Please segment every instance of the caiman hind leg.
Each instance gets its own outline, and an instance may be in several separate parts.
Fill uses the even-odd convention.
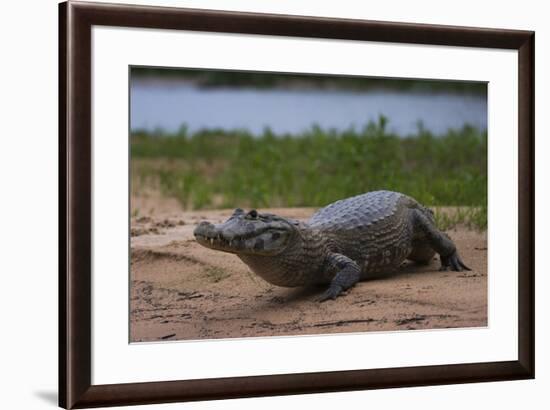
[[[406,258],[418,264],[424,265],[428,265],[431,261],[436,253],[430,244],[426,240],[422,238],[423,239],[414,239],[412,243],[412,249],[410,253]]]
[[[354,286],[360,279],[360,267],[355,261],[341,254],[333,253],[326,258],[324,269],[326,274],[336,272],[331,282],[329,287],[318,299],[319,302],[323,302],[329,299],[335,299],[344,291]]]
[[[415,229],[418,229],[424,236],[429,245],[440,255],[441,262],[441,266],[440,270],[446,270],[450,268],[455,271],[472,270],[464,264],[458,253],[455,245],[448,235],[438,230],[433,222],[428,219],[419,209],[413,210],[414,225]]]

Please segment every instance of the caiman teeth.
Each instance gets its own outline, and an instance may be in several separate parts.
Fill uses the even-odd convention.
[[[205,242],[211,246],[221,246],[228,247],[232,248],[233,246],[238,244],[239,240],[245,240],[247,237],[227,238],[220,234],[215,234],[212,236],[208,236],[201,234],[196,234],[197,239]]]

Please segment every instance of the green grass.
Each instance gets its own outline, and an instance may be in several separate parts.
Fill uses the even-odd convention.
[[[443,210],[436,208],[435,211],[435,216],[436,224],[441,230],[445,231],[453,228],[459,225],[465,226],[471,229],[484,230],[487,228],[487,206],[482,206],[480,207],[460,207],[452,209],[447,209]]]
[[[255,136],[245,131],[204,130],[190,135],[184,127],[178,133],[154,132],[134,132],[131,139],[132,171],[132,189],[153,185],[159,188],[165,195],[177,198],[185,208],[200,209],[242,207],[274,207],[323,206],[336,200],[374,190],[385,189],[406,193],[427,206],[447,206],[470,207],[471,211],[464,211],[454,218],[461,223],[467,221],[481,229],[486,228],[487,178],[487,134],[471,127],[467,127],[441,135],[433,135],[420,127],[417,134],[402,138],[387,131],[386,118],[382,117],[377,123],[370,123],[361,130],[352,129],[342,132],[313,128],[298,135],[276,135],[267,129],[260,135]],[[438,216],[441,224],[452,225],[451,216]]]

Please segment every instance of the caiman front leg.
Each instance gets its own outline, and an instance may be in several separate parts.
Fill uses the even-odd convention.
[[[444,271],[450,268],[455,271],[472,270],[464,264],[459,255],[455,245],[448,235],[438,230],[432,222],[424,214],[418,210],[414,210],[413,216],[415,224],[415,228],[421,230],[429,244],[440,256],[441,262],[441,266],[440,270]]]
[[[323,302],[329,299],[335,299],[344,291],[354,286],[360,280],[360,268],[356,262],[349,258],[341,254],[336,253],[332,253],[325,259],[324,269],[326,274],[336,272],[331,282],[329,287],[318,299],[319,302]]]

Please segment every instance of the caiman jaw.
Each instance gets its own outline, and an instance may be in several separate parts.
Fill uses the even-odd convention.
[[[222,235],[216,228],[216,226],[208,222],[201,222],[195,229],[194,234],[195,238],[200,244],[210,248],[217,249],[230,247],[232,245],[231,241],[226,240]]]
[[[246,252],[246,247],[257,236],[262,233],[256,232],[246,235],[236,236],[234,235],[230,236],[217,226],[208,222],[201,222],[196,228],[194,232],[196,240],[202,245],[211,249],[233,253],[241,253]]]
[[[196,239],[200,244],[209,248],[229,252],[237,253],[240,243],[243,239],[234,237],[230,238],[226,238],[216,227],[216,226],[208,222],[201,222],[194,231],[194,235]]]
[[[242,210],[236,210],[235,214],[225,222],[216,225],[206,221],[201,222],[194,230],[194,234],[198,243],[210,249],[238,254],[273,255],[280,253],[285,249],[294,233],[294,228],[284,219],[268,214],[259,215],[255,210],[245,216]]]

